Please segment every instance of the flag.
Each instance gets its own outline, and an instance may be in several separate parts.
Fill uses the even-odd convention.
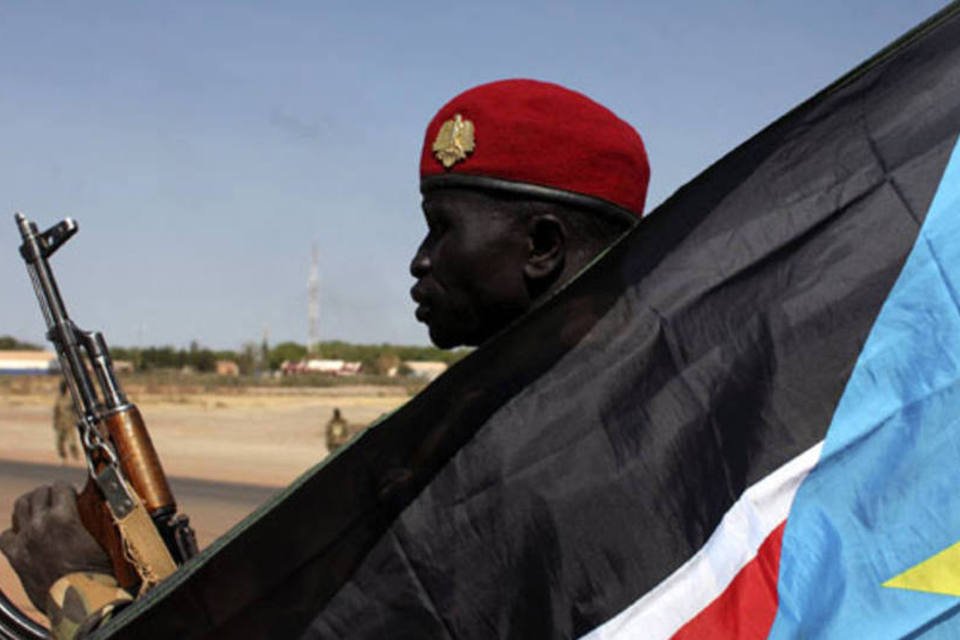
[[[529,638],[784,637],[895,637],[960,629],[956,581],[960,518],[958,474],[960,397],[960,249],[950,246],[960,220],[957,137],[960,132],[960,8],[955,3],[746,142],[676,193],[563,291],[464,359],[403,407],[296,482],[112,622],[103,637]]]

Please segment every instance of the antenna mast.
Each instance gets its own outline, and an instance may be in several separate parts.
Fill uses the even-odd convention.
[[[316,242],[312,246],[312,259],[308,282],[308,338],[307,349],[309,355],[319,355],[319,283],[320,279],[319,272],[319,252]]]

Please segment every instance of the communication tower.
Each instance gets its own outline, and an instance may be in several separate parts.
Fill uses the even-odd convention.
[[[308,340],[307,347],[309,355],[319,355],[319,286],[320,282],[319,269],[319,251],[315,242],[312,247],[312,259],[308,282]]]

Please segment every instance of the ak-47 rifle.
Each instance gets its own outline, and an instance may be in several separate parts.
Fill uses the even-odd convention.
[[[78,230],[76,222],[68,218],[40,234],[34,224],[18,212],[15,217],[23,242],[20,248],[47,326],[47,337],[55,347],[63,376],[71,394],[78,418],[77,425],[89,473],[88,482],[78,497],[77,505],[82,522],[110,556],[116,578],[125,589],[142,592],[163,579],[197,552],[195,536],[186,516],[178,513],[175,501],[139,410],[125,396],[116,377],[106,343],[101,333],[79,330],[69,318],[47,259]],[[45,631],[20,612],[0,592],[0,633],[12,638],[46,638]]]

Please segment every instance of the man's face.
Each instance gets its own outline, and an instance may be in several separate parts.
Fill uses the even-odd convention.
[[[410,271],[417,280],[410,293],[417,303],[416,318],[428,325],[431,339],[437,347],[448,348],[463,344],[478,345],[528,309],[530,302],[525,283],[523,270],[529,251],[525,227],[506,201],[485,193],[466,189],[437,189],[425,194],[422,205],[429,231],[411,262]]]

